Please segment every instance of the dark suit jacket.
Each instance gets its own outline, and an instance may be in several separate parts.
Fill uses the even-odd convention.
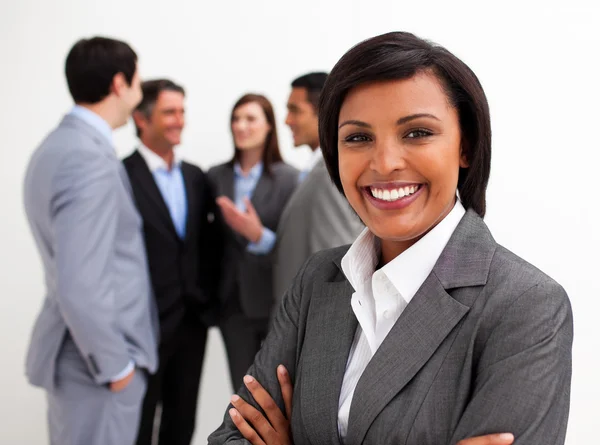
[[[459,224],[431,273],[406,308],[362,374],[353,396],[345,444],[454,445],[463,438],[491,433],[513,432],[516,445],[563,444],[568,420],[571,372],[572,316],[569,300],[562,287],[540,271],[496,243],[482,220],[472,211],[468,211]],[[347,251],[346,247],[319,252],[305,264],[276,314],[269,334],[249,371],[271,393],[283,411],[283,405],[275,368],[283,363],[290,372],[294,386],[291,428],[295,444],[339,444],[337,421],[340,392],[349,352],[357,327],[357,322],[350,305],[353,289],[341,271],[340,261]],[[208,439],[209,444],[246,444],[226,413],[224,423]],[[244,387],[238,393],[246,400],[253,400]]]
[[[123,161],[130,179],[136,204],[143,220],[145,242],[148,258],[151,279],[159,313],[161,332],[161,342],[166,342],[175,331],[187,311],[192,311],[198,315],[199,321],[208,326],[215,324],[217,319],[218,301],[216,291],[218,268],[214,265],[220,261],[222,249],[220,243],[219,227],[212,222],[215,209],[214,197],[205,174],[198,167],[182,161],[181,167],[187,198],[188,211],[185,238],[181,239],[177,234],[166,204],[154,179],[154,178],[140,152],[136,151]]]
[[[272,285],[273,254],[257,255],[247,251],[248,241],[224,225],[225,242],[221,273],[222,277],[219,293],[223,305],[228,299],[237,297],[244,314],[251,318],[268,318],[274,303]],[[283,209],[296,187],[298,175],[298,171],[285,163],[281,162],[271,165],[271,173],[263,172],[255,188],[251,201],[264,226],[276,233]],[[234,201],[234,171],[231,163],[226,163],[209,169],[208,176],[217,196],[224,195]]]

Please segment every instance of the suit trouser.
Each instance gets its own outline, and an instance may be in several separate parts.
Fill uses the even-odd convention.
[[[167,341],[162,343],[159,349],[159,367],[157,373],[149,378],[148,387],[143,403],[142,415],[138,434],[137,445],[151,445],[154,431],[158,430],[158,445],[189,445],[192,439],[195,426],[197,402],[207,336],[207,328],[198,318],[187,313],[175,332]],[[154,419],[158,404],[162,405],[160,419]],[[155,420],[160,423],[155,426]]]
[[[247,371],[253,363],[255,356],[259,350],[268,332],[270,318],[251,318],[246,316],[243,312],[238,298],[234,296],[225,306],[219,326],[224,342],[229,365],[230,374],[233,390],[235,393],[243,383],[243,378]]]
[[[47,392],[49,432],[51,445],[130,445],[134,444],[141,408],[141,403],[146,387],[146,371],[136,369],[133,379],[125,389],[117,393],[111,392],[108,385],[98,385],[93,379],[80,353],[71,337],[67,335],[56,362],[56,384],[52,391]]]

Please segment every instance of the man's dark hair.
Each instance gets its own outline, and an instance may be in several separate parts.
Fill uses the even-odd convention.
[[[155,105],[161,92],[166,91],[173,91],[181,93],[185,96],[185,91],[183,87],[168,79],[155,79],[146,81],[141,84],[142,94],[142,99],[134,111],[141,112],[148,119],[151,115]],[[141,135],[141,129],[136,125],[136,133],[139,138]]]
[[[321,92],[325,84],[328,74],[324,72],[312,72],[299,77],[292,82],[291,86],[294,88],[305,88],[307,91],[307,96],[308,100],[313,106],[315,112],[317,114],[319,102]]]
[[[349,50],[337,63],[329,75],[321,98],[319,110],[319,137],[324,159],[333,181],[343,194],[338,161],[338,130],[340,109],[349,91],[366,83],[408,79],[419,73],[432,73],[441,83],[448,98],[448,103],[458,111],[463,151],[469,167],[459,169],[458,192],[462,203],[467,209],[471,208],[483,218],[486,211],[486,190],[490,174],[491,162],[491,129],[489,107],[484,91],[477,77],[466,64],[444,48],[405,32],[393,32],[366,40]]]
[[[137,55],[127,43],[117,40],[101,37],[94,37],[89,39],[81,39],[72,47],[66,59],[65,72],[70,93],[76,103],[94,104],[101,101],[110,94],[110,88],[115,75],[119,73],[123,74],[129,86],[135,74],[137,65]]]

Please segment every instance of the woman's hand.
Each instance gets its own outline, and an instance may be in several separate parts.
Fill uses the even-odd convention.
[[[235,394],[231,400],[234,407],[228,410],[232,420],[243,436],[254,445],[292,445],[290,425],[293,389],[289,374],[283,365],[279,365],[277,369],[277,376],[280,384],[286,412],[285,416],[271,396],[256,379],[248,375],[244,377],[244,382],[247,388],[267,416],[268,421],[261,412]]]
[[[492,434],[464,439],[457,443],[457,445],[511,445],[514,440],[514,436],[509,433],[502,433],[500,434]]]
[[[289,375],[282,364],[277,369],[277,376],[280,384],[286,412],[285,416],[269,394],[256,379],[248,375],[244,377],[244,383],[256,401],[268,417],[268,421],[261,412],[235,394],[230,401],[235,406],[228,411],[235,425],[245,438],[253,445],[292,445],[290,425],[293,389]],[[515,437],[509,433],[503,433],[473,437],[462,440],[455,445],[511,445]]]
[[[216,202],[219,206],[224,219],[227,224],[233,230],[244,237],[250,242],[256,243],[261,239],[263,231],[263,226],[261,220],[249,199],[244,198],[244,203],[246,207],[246,212],[241,212],[227,196],[221,196],[216,199]]]

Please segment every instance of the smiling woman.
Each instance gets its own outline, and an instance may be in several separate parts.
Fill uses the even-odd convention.
[[[234,156],[231,161],[213,168],[207,173],[216,193],[222,219],[217,215],[218,221],[223,221],[225,229],[225,241],[219,296],[221,301],[220,328],[225,345],[233,388],[241,386],[244,373],[249,367],[267,332],[269,318],[273,304],[272,293],[272,252],[276,239],[276,229],[284,207],[296,187],[298,171],[284,163],[279,150],[276,123],[272,105],[266,97],[256,94],[247,94],[240,98],[232,108],[230,123],[235,149]]]
[[[448,50],[401,31],[376,37],[353,47],[334,67],[322,93],[319,114],[320,143],[332,179],[367,227],[351,246],[319,252],[305,264],[283,301],[267,337],[241,390],[219,429],[209,439],[209,444],[234,443],[271,444],[277,443],[451,445],[510,444],[513,436],[499,436],[492,433],[512,433],[516,443],[564,444],[568,414],[571,373],[572,317],[569,300],[562,287],[551,278],[495,242],[484,221],[491,154],[491,132],[487,100],[476,75]]]

